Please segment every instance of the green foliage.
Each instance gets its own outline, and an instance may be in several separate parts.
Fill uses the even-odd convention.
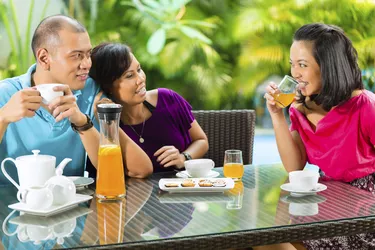
[[[65,1],[69,13],[89,27],[89,31],[93,47],[104,41],[120,42],[128,44],[146,72],[148,89],[163,87],[171,88],[178,92],[190,102],[194,109],[218,109],[253,108],[253,98],[256,86],[271,75],[282,75],[290,73],[289,51],[294,31],[304,24],[314,22],[324,22],[342,27],[351,39],[358,52],[360,67],[365,69],[374,67],[375,43],[375,4],[369,1],[343,0],[255,0],[249,1],[235,0],[107,0],[105,1]],[[12,0],[6,6],[0,0],[0,17],[7,32],[6,39],[10,40],[12,52],[7,69],[0,72],[2,78],[24,73],[32,62],[30,47],[30,40],[22,42],[17,22],[17,15]],[[373,80],[374,70],[368,70],[364,75],[364,82],[368,89],[374,89]],[[29,23],[26,37],[30,38],[31,9],[39,6],[34,5],[35,0],[31,0],[31,5],[28,17]]]
[[[369,90],[370,91],[375,92],[375,68],[369,68],[367,69],[362,71],[362,76],[363,82],[365,89]]]
[[[289,50],[294,32],[301,26],[307,23],[319,22],[337,25],[344,29],[347,34],[352,40],[354,45],[358,51],[360,67],[366,68],[374,64],[375,32],[373,24],[375,20],[375,5],[368,1],[359,2],[354,0],[344,0],[340,1],[326,0],[286,0],[284,1],[272,0],[265,1],[261,0],[254,0],[245,4],[237,18],[233,27],[233,36],[242,42],[242,52],[239,59],[240,68],[246,68],[247,70],[240,71],[234,79],[237,83],[243,85],[245,92],[252,93],[258,82],[272,74],[284,75],[289,73]]]
[[[19,26],[17,12],[13,0],[9,0],[9,5],[5,5],[1,0],[0,5],[0,18],[4,25],[10,43],[11,49],[11,54],[9,62],[9,67],[7,72],[3,71],[3,75],[8,76],[19,75],[24,73],[29,67],[33,63],[32,52],[30,48],[31,40],[31,23],[33,14],[33,10],[35,5],[35,0],[31,0],[28,15],[28,22],[25,34],[26,39],[25,39],[23,44]],[[44,17],[46,9],[50,1],[46,1],[45,5],[43,6],[42,17]]]

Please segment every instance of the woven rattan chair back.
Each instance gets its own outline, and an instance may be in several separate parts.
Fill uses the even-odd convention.
[[[242,151],[244,164],[252,164],[254,135],[255,119],[255,110],[192,110],[195,118],[208,137],[209,147],[207,154],[203,157],[211,159],[215,162],[215,166],[219,167],[223,166],[224,154],[225,150],[230,149],[238,149]]]

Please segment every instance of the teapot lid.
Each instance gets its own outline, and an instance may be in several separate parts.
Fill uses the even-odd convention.
[[[21,156],[16,158],[16,160],[23,161],[49,161],[57,159],[53,156],[47,155],[39,155],[40,151],[41,150],[32,150],[33,154],[34,155],[27,155]]]

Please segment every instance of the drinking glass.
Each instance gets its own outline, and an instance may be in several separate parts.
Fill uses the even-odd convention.
[[[240,209],[242,208],[243,198],[244,188],[243,183],[242,181],[238,181],[234,183],[236,184],[235,185],[233,189],[229,190],[227,194],[232,198],[231,201],[228,202],[226,208],[229,209]]]
[[[279,92],[275,93],[273,96],[277,105],[282,108],[286,107],[292,103],[295,97],[296,93],[296,87],[298,86],[298,82],[293,78],[287,75],[286,74],[279,84],[278,87]]]
[[[240,150],[226,150],[225,152],[224,161],[224,165],[223,170],[225,178],[226,177],[231,178],[235,181],[241,180],[242,177],[244,173],[244,169],[242,155],[242,151]]]

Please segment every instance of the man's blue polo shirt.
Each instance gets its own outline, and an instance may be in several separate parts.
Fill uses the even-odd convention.
[[[0,162],[7,157],[15,158],[24,155],[28,155],[32,154],[31,150],[37,149],[40,150],[40,154],[56,156],[56,166],[65,158],[72,158],[72,162],[68,163],[63,172],[64,175],[78,175],[82,176],[85,168],[86,156],[86,152],[81,141],[80,136],[71,129],[70,123],[67,118],[57,123],[54,118],[48,111],[41,107],[32,118],[24,118],[17,122],[9,124],[0,145]],[[31,74],[37,69],[35,64],[29,68],[26,74],[17,77],[6,79],[0,82],[0,108],[2,108],[10,99],[13,94],[20,90],[31,86]],[[76,98],[78,106],[82,113],[89,115],[94,122],[93,104],[95,96],[99,92],[99,88],[90,77],[86,82],[85,87],[81,90],[73,91]],[[16,169],[11,161],[7,161],[5,165],[7,171],[18,183],[17,173]],[[10,184],[1,171],[0,176],[0,185],[6,185]]]

